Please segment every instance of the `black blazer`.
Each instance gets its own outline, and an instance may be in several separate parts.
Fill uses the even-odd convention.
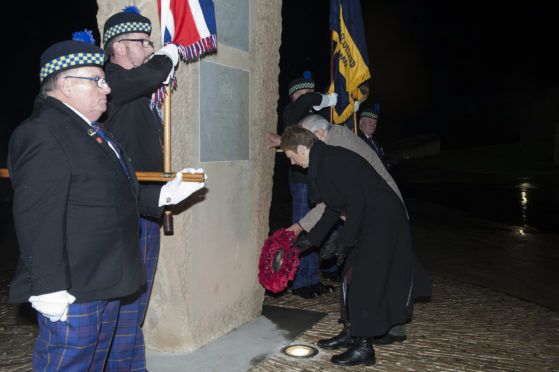
[[[26,302],[30,296],[66,290],[77,298],[77,303],[116,298],[132,294],[145,282],[145,276],[139,246],[139,212],[156,217],[161,215],[162,209],[157,206],[160,186],[139,187],[127,154],[123,150],[122,155],[133,178],[130,182],[113,150],[99,137],[83,119],[61,102],[48,97],[38,112],[17,127],[10,140],[8,163],[14,195],[13,213],[20,254],[18,266],[10,291],[10,302]]]
[[[374,146],[373,144],[361,129],[359,129],[358,132],[358,136],[363,140],[374,150],[385,165],[386,167],[386,164],[384,160],[384,151],[377,141],[374,140],[374,137],[371,136],[371,138],[374,143]]]
[[[283,127],[282,132],[289,126],[294,125],[298,125],[299,121],[308,115],[313,114],[318,114],[328,119],[329,117],[329,108],[325,108],[317,112],[311,107],[320,105],[323,96],[318,92],[310,92],[301,95],[296,101],[290,103],[284,108],[283,115]],[[306,184],[308,182],[306,169],[304,169],[298,166],[291,165],[290,168],[289,181],[295,183],[302,183]]]
[[[163,130],[161,121],[151,109],[149,103],[151,95],[162,85],[173,67],[171,59],[161,55],[154,55],[148,62],[136,68],[128,70],[114,63],[106,63],[105,68],[106,78],[111,90],[109,97],[108,109],[105,115],[105,125],[130,155],[134,166],[137,171],[163,171]]]

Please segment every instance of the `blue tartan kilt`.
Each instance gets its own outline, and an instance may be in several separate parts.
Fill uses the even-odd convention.
[[[69,305],[67,322],[52,322],[38,312],[38,320],[39,334],[33,350],[33,370],[42,371],[103,371],[105,363],[113,337],[118,316],[119,304],[118,300],[113,301],[99,301]]]
[[[319,259],[317,253],[310,253],[300,258],[300,262],[292,283],[292,289],[296,289],[316,284],[320,282],[318,275]],[[295,224],[309,212],[310,208],[308,200],[308,185],[304,183],[290,183],[290,188],[292,199],[292,224]]]
[[[122,299],[118,322],[113,342],[106,366],[106,371],[116,371],[145,370],[145,347],[143,333],[141,327],[145,316],[153,282],[160,246],[160,226],[158,222],[148,219],[141,218],[140,244],[146,275],[146,284],[139,293],[127,298]]]

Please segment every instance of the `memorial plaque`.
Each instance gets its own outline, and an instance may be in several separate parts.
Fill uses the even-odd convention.
[[[218,45],[223,44],[249,52],[249,0],[214,0],[215,14],[216,18],[218,41]]]
[[[200,158],[202,162],[219,161],[249,160],[249,73],[250,72],[210,62],[200,61]]]

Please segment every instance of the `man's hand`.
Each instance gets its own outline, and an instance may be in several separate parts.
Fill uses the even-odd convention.
[[[303,236],[305,237],[299,237],[296,241],[292,246],[293,247],[297,247],[299,250],[299,254],[313,247],[313,246],[310,240],[307,236]]]
[[[331,93],[327,95],[322,95],[322,100],[319,106],[313,106],[314,111],[318,111],[326,107],[335,106],[337,102],[337,93]]]
[[[175,44],[170,43],[164,46],[156,52],[155,51],[154,55],[164,55],[168,57],[172,60],[173,66],[176,67],[179,59],[178,48]]]
[[[179,56],[178,51],[178,47],[174,44],[171,43],[166,45],[153,54],[156,55],[164,55],[171,59],[173,66],[170,71],[169,74],[163,84],[169,84],[170,80],[172,77],[174,73],[174,68],[178,64]]]
[[[325,259],[330,259],[336,256],[347,256],[353,247],[345,246],[340,245],[337,240],[329,241],[323,245],[320,251],[320,258]]]
[[[266,136],[269,142],[267,146],[267,150],[268,149],[280,146],[281,144],[281,136],[275,133],[267,133]]]
[[[289,227],[285,229],[288,231],[290,231],[294,233],[296,237],[303,231],[303,228],[297,223],[294,224]]]
[[[49,318],[51,322],[55,322],[60,321],[65,322],[67,319],[67,315],[69,304],[73,303],[76,298],[70,294],[65,290],[36,296],[30,296],[29,301],[34,308],[45,317]]]
[[[205,182],[182,182],[182,173],[204,173],[203,169],[184,168],[181,172],[177,172],[174,180],[168,182],[162,186],[159,198],[159,206],[177,204],[187,198],[192,194],[205,186]]]

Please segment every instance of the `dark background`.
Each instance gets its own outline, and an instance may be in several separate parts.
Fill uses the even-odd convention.
[[[372,77],[370,84],[371,92],[367,104],[380,103],[381,113],[377,135],[383,143],[420,134],[434,134],[440,136],[443,149],[518,141],[522,139],[549,138],[552,134],[552,121],[557,119],[556,105],[559,99],[557,88],[559,84],[558,59],[552,50],[557,35],[551,9],[539,1],[481,2],[444,2],[395,0],[391,1],[361,1]],[[311,70],[321,90],[326,90],[329,77],[329,8],[326,1],[283,1],[283,41],[280,51],[280,109],[287,104],[286,89],[290,80],[301,75],[305,69]]]
[[[383,144],[420,134],[432,134],[440,136],[443,149],[520,141],[541,138],[549,138],[553,135],[552,122],[557,120],[557,109],[559,78],[559,61],[552,49],[556,44],[557,35],[553,11],[540,1],[478,2],[463,3],[401,0],[367,1],[362,4],[372,76],[368,104],[380,103],[381,115],[377,136]],[[8,138],[14,127],[31,113],[33,99],[39,88],[39,55],[52,43],[70,38],[72,33],[88,27],[99,41],[96,17],[97,7],[95,0],[72,1],[64,0],[55,2],[21,1],[2,5],[6,17],[13,20],[6,35],[3,63],[4,81],[4,117],[0,132],[0,165],[4,168]],[[280,64],[278,114],[287,103],[287,83],[310,69],[320,91],[327,88],[329,76],[330,37],[328,21],[330,3],[325,0],[288,1],[283,1],[283,26]]]

